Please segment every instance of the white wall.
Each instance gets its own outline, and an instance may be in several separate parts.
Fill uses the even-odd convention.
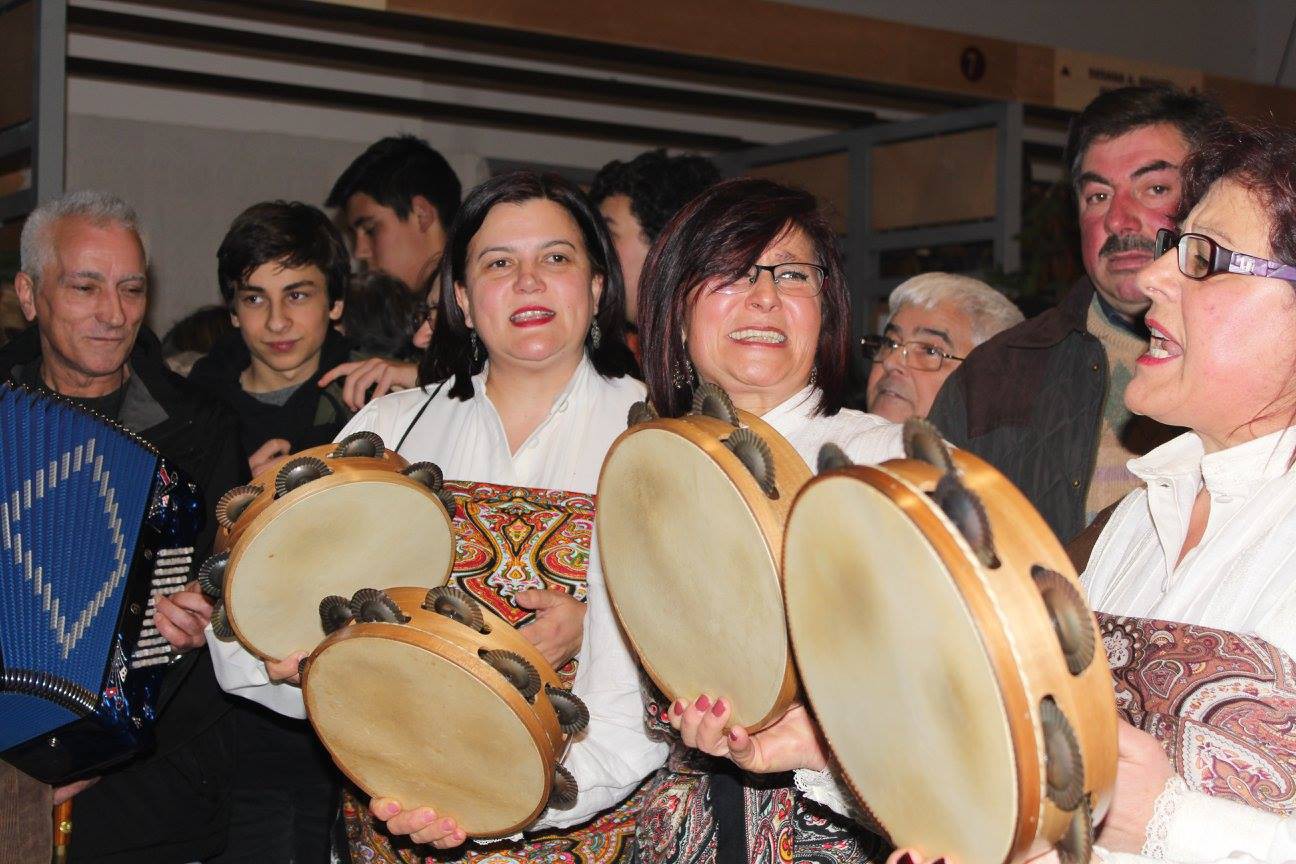
[[[205,94],[156,86],[139,86],[72,77],[68,85],[67,187],[101,186],[116,191],[137,204],[153,236],[155,291],[150,321],[160,332],[193,307],[216,300],[214,251],[229,221],[249,203],[282,196],[320,204],[336,176],[367,144],[385,135],[408,131],[422,136],[448,157],[466,188],[484,179],[486,158],[526,161],[593,169],[612,159],[629,159],[646,146],[516,130],[504,130],[338,109]],[[1296,0],[965,0],[790,0],[801,4],[958,31],[1169,63],[1252,80],[1272,81],[1296,10]],[[378,75],[73,33],[69,55],[463,104],[733,136],[760,143],[780,143],[832,131],[791,124],[706,116],[451,86],[407,77]],[[567,64],[503,58],[353,34],[309,30],[121,0],[72,0],[74,5],[250,29],[410,54],[411,69],[424,57],[445,57],[537,69],[737,93],[745,91],[582,68],[577,57]],[[1027,129],[1031,139],[1060,143],[1058,130]],[[893,108],[878,108],[880,116],[897,119],[907,116]],[[1285,75],[1296,84],[1296,57]]]

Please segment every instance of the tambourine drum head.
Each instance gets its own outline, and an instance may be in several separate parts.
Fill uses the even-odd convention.
[[[373,472],[372,478],[343,480],[336,476],[322,478],[306,486],[304,498],[272,504],[243,538],[230,564],[235,573],[224,598],[239,639],[261,656],[278,659],[299,651],[312,651],[324,638],[317,604],[328,595],[351,596],[360,587],[398,585],[433,586],[445,583],[453,545],[444,510],[434,496],[414,482],[393,473]]]
[[[825,735],[852,785],[899,846],[918,845],[927,857],[943,854],[964,864],[1000,864],[1010,852],[1017,816],[1015,758],[1000,690],[970,614],[947,570],[919,529],[884,495],[863,481],[840,475],[807,486],[795,506],[786,533],[784,573],[790,633],[804,687]]]
[[[599,487],[599,546],[604,558],[604,569],[617,611],[650,673],[669,697],[691,699],[703,693],[731,699],[735,724],[754,725],[766,717],[776,703],[787,670],[788,650],[777,566],[751,510],[723,470],[697,446],[667,430],[647,429],[621,440],[605,464]],[[671,465],[675,470],[661,471],[661,464]]]
[[[345,773],[370,795],[395,798],[407,807],[432,806],[440,814],[452,817],[472,836],[499,836],[527,825],[544,805],[549,770],[534,737],[513,709],[485,685],[446,658],[405,641],[357,635],[328,644],[315,655],[308,674],[306,706],[317,734]]]

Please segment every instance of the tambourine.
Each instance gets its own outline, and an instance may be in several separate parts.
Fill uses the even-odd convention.
[[[756,416],[735,410],[726,393],[707,383],[697,390],[692,412],[679,418],[659,418],[642,402],[631,410],[631,427],[613,443],[600,473],[595,531],[609,595],[628,637],[648,674],[669,699],[693,700],[701,694],[721,695],[732,702],[733,722],[755,729],[777,718],[792,701],[798,687],[787,640],[780,582],[780,555],[785,520],[795,493],[812,475],[800,456],[786,440]]]
[[[332,594],[350,595],[363,586],[405,584],[431,587],[446,584],[453,560],[452,497],[443,488],[440,468],[429,462],[410,464],[397,454],[386,450],[379,435],[360,431],[337,443],[303,450],[258,475],[251,484],[231,489],[218,501],[216,551],[198,570],[202,591],[219,601],[211,623],[218,638],[236,639],[260,659],[275,660],[315,648],[325,636],[318,612],[319,597]]]
[[[556,673],[520,633],[457,587],[443,586],[359,590],[352,597],[328,596],[320,604],[321,616],[331,633],[303,664],[302,687],[308,718],[340,770],[371,796],[395,798],[407,809],[429,806],[439,815],[453,817],[468,836],[486,839],[511,835],[531,824],[545,807],[570,808],[577,798],[574,778],[559,764],[569,737],[584,728],[590,715],[581,701],[563,687]]]
[[[969,864],[1000,864],[1036,856],[1055,844],[1063,861],[1088,864],[1094,825],[1108,806],[1116,768],[1116,715],[1112,682],[1099,632],[1064,549],[1025,497],[991,466],[968,453],[948,451],[933,428],[919,420],[905,426],[906,458],[873,467],[851,466],[838,451],[820,459],[829,468],[801,489],[788,520],[783,563],[789,629],[804,690],[842,773],[868,814],[895,844]]]

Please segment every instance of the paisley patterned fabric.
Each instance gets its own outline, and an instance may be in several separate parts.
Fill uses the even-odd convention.
[[[532,621],[536,613],[517,607],[511,599],[519,592],[531,589],[559,590],[584,601],[595,510],[595,496],[559,490],[535,489],[465,481],[445,481],[445,489],[454,494],[455,561],[449,583],[462,589],[517,628]],[[574,658],[556,672],[569,688],[574,680],[576,665]]]
[[[1126,720],[1155,736],[1165,746],[1176,771],[1191,789],[1282,815],[1296,814],[1296,663],[1279,649],[1259,638],[1194,625],[1098,614],[1104,643],[1115,680],[1117,707]]]
[[[584,601],[595,509],[595,496],[565,491],[514,487],[463,481],[446,481],[445,486],[454,496],[455,561],[450,583],[465,591],[518,628],[534,619],[534,612],[517,607],[512,600],[516,593],[533,588],[562,591]],[[393,838],[368,813],[367,796],[357,790],[345,789],[343,815],[353,864],[414,864],[419,861],[482,864],[611,864],[629,856],[635,816],[645,795],[642,789],[616,808],[575,829],[528,836],[523,842],[472,843],[446,853],[412,844],[405,838]],[[575,676],[574,660],[558,671],[568,687]]]
[[[805,798],[795,787],[790,774],[742,775],[748,860],[752,864],[789,864],[795,862],[838,864],[884,861],[891,848],[885,841],[861,829],[859,825]],[[716,859],[716,825],[711,799],[712,774],[730,765],[684,746],[676,738],[667,767],[657,773],[642,790],[645,800],[638,818],[635,840],[635,864],[712,864]],[[648,723],[655,734],[674,738],[675,732],[663,718],[666,705],[658,692],[648,706]]]

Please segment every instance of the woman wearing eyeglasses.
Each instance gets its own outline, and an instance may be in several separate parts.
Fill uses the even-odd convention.
[[[737,407],[762,417],[813,466],[823,443],[835,442],[858,462],[878,462],[901,454],[899,427],[880,418],[842,407],[850,342],[850,310],[843,269],[834,238],[810,194],[761,179],[742,178],[711,187],[677,214],[652,248],[641,276],[638,316],[644,373],[650,400],[663,417],[687,412],[700,381],[721,385]],[[691,749],[696,742],[687,731],[674,747],[668,766],[653,779],[638,821],[636,851],[639,862],[775,860],[781,855],[826,862],[879,859],[884,843],[849,821],[805,801],[790,779],[779,781],[728,771],[712,774],[718,763]],[[678,719],[686,709],[692,717],[715,716],[728,711],[724,694],[709,694],[688,705],[651,707],[649,724]],[[799,705],[773,728],[806,714]]]
[[[1296,860],[1296,610],[1296,187],[1296,133],[1228,125],[1210,135],[1184,166],[1186,213],[1179,232],[1161,231],[1155,261],[1139,273],[1136,284],[1151,303],[1146,320],[1152,335],[1124,397],[1130,410],[1188,431],[1128,464],[1144,485],[1124,498],[1101,534],[1082,578],[1101,624],[1122,718],[1118,772],[1111,808],[1098,830],[1096,861],[1275,862]],[[775,735],[725,734],[720,719],[691,728],[700,746],[754,770],[824,769],[825,756],[807,719]],[[922,864],[920,854],[899,849],[891,863]]]

